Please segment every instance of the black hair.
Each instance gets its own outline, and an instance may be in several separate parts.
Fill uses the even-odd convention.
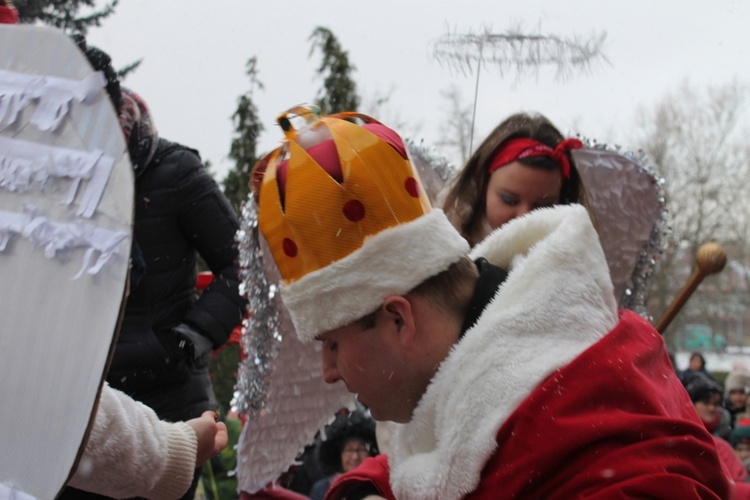
[[[707,401],[713,393],[723,396],[723,392],[720,386],[714,381],[702,373],[696,372],[689,377],[684,383],[685,388],[689,395],[692,402]]]
[[[88,45],[85,38],[82,34],[75,34],[70,37],[84,54],[95,71],[102,71],[106,79],[106,90],[113,105],[118,113],[122,104],[122,98],[119,78],[112,65],[110,56],[103,51],[95,47]]]

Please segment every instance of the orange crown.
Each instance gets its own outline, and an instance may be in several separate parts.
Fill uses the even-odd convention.
[[[277,120],[287,137],[280,147],[258,162],[256,170],[266,169],[260,182],[259,197],[259,225],[268,243],[283,279],[289,283],[345,257],[362,247],[365,239],[386,229],[418,218],[431,210],[430,202],[412,165],[389,143],[352,120],[358,119],[367,124],[383,124],[368,116],[350,112],[321,117],[316,109],[300,105],[279,116]],[[329,139],[334,143],[343,180],[339,182],[306,151],[310,148]],[[307,122],[297,130],[292,125],[293,118]],[[285,185],[277,179],[282,169],[286,169]]]

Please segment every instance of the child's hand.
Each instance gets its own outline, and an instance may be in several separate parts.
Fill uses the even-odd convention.
[[[218,422],[218,416],[215,412],[209,411],[205,411],[201,417],[185,421],[195,432],[198,439],[198,443],[196,459],[196,468],[201,467],[204,463],[217,454],[228,445],[228,437],[226,425],[222,422]]]

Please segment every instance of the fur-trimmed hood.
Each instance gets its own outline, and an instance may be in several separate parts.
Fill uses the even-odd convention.
[[[577,204],[537,210],[512,221],[490,235],[472,251],[471,258],[484,257],[491,263],[509,270],[509,275],[475,325],[468,331],[443,362],[415,411],[411,422],[398,428],[391,460],[391,486],[399,499],[460,498],[474,490],[479,483],[482,468],[497,448],[496,437],[501,426],[522,400],[546,377],[569,362],[608,333],[618,323],[617,307],[606,261],[595,230],[584,208]]]

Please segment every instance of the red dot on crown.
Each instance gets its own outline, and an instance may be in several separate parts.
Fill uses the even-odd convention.
[[[298,250],[297,246],[294,241],[288,238],[284,238],[282,245],[284,253],[289,257],[296,257]]]
[[[346,218],[351,221],[356,222],[364,218],[365,212],[365,208],[363,204],[358,200],[351,200],[344,204],[343,208],[343,212]]]
[[[351,221],[356,222],[362,220],[365,215],[365,207],[361,201],[355,199],[345,203],[342,210],[345,217]],[[298,250],[296,243],[289,238],[285,238],[282,243],[283,250],[286,255],[291,258],[296,257]],[[419,189],[417,181],[414,177],[408,177],[405,182],[405,188],[409,195],[416,198],[419,198]]]
[[[417,181],[414,177],[408,177],[405,182],[405,188],[408,193],[413,197],[418,198],[419,196],[419,190],[418,186]]]

